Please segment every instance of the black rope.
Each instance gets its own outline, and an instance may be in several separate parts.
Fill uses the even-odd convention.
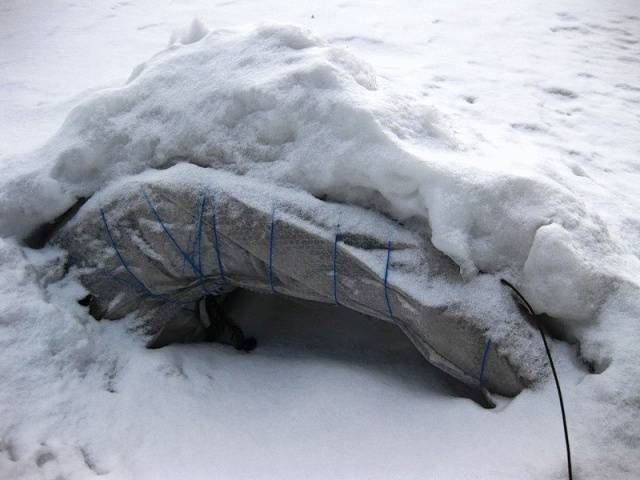
[[[338,295],[337,291],[338,287],[337,276],[337,265],[338,245],[340,234],[337,232],[335,236],[333,248],[332,263],[333,269],[333,293],[334,301],[335,305],[341,305],[338,299]],[[339,225],[338,228],[339,231]]]
[[[564,405],[560,383],[558,377],[547,340],[540,322],[536,320],[536,324],[540,332],[548,359],[551,367],[554,378],[559,400],[561,410],[564,432],[566,450],[568,474],[569,480],[573,480],[572,471],[571,454],[568,429]],[[501,283],[508,287],[515,293],[527,310],[530,315],[535,318],[536,314],[531,306],[525,298],[511,283],[504,279],[501,279]]]
[[[268,275],[269,283],[271,291],[275,294],[276,292],[273,281],[273,251],[275,235],[275,207],[273,207],[271,215],[271,223],[269,241],[269,256]]]
[[[387,308],[390,319],[394,319],[393,312],[388,293],[388,281],[390,261],[392,244],[391,240],[388,240],[387,247],[387,254],[385,267],[384,278],[384,294],[385,304]]]

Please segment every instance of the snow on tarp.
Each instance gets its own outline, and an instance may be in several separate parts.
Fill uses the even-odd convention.
[[[161,169],[182,162],[217,168],[275,183],[291,185],[320,197],[376,209],[399,221],[417,219],[427,226],[432,244],[459,265],[462,276],[468,280],[478,273],[502,273],[516,280],[536,310],[567,321],[564,328],[591,321],[620,278],[630,277],[639,260],[620,251],[609,237],[606,226],[567,190],[546,178],[502,171],[500,165],[475,164],[474,151],[465,151],[438,112],[413,99],[379,87],[373,70],[343,49],[336,48],[295,27],[270,26],[246,32],[214,31],[194,43],[173,45],[134,70],[126,86],[105,91],[73,110],[56,136],[35,154],[48,168],[4,183],[1,197],[0,234],[23,236],[43,221],[49,221],[70,206],[78,196],[89,196],[108,183],[150,168]]]
[[[93,197],[59,233],[56,241],[69,252],[73,265],[80,268],[82,282],[95,296],[94,310],[100,317],[121,318],[136,311],[146,332],[153,338],[170,330],[173,341],[202,340],[205,335],[193,311],[198,299],[206,294],[226,292],[236,287],[326,303],[331,303],[398,324],[429,362],[468,384],[512,397],[547,373],[541,354],[538,336],[509,300],[496,309],[496,298],[503,299],[508,295],[492,277],[463,283],[455,265],[419,235],[371,210],[323,201],[291,188],[272,186],[258,180],[183,163],[162,171],[146,172],[104,190]]]

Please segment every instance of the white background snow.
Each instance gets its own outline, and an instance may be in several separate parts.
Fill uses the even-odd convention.
[[[3,239],[0,248],[0,478],[566,478],[561,422],[553,385],[550,382],[488,412],[459,394],[439,372],[427,365],[408,341],[389,327],[347,323],[331,314],[316,319],[307,312],[287,308],[287,317],[253,325],[262,344],[252,355],[239,355],[219,345],[175,346],[152,352],[126,330],[127,322],[97,323],[69,299],[82,295],[73,282],[46,286],[46,279],[36,278],[33,266],[58,265],[58,251],[31,252]],[[636,266],[640,254],[640,6],[635,1],[398,2],[5,2],[0,6],[0,173],[5,181],[35,167],[18,154],[29,153],[53,136],[70,110],[100,88],[122,86],[132,69],[166,46],[170,38],[184,43],[198,39],[207,30],[266,22],[299,24],[370,63],[378,74],[378,82],[432,104],[468,151],[468,162],[520,175],[548,178],[584,202],[585,210],[598,215],[612,241],[601,252],[619,251],[628,262],[614,266],[630,283],[639,283]],[[553,344],[565,392],[577,478],[638,478],[640,428],[634,415],[639,409],[638,306],[634,287],[625,286],[608,299],[602,318],[581,335],[591,350],[588,355],[610,366],[600,375],[589,375],[576,358],[576,349],[559,342]],[[561,263],[547,283],[535,283],[532,296],[559,300],[545,308],[577,319],[589,318],[581,298],[567,298],[552,293],[575,287],[566,284],[568,278],[579,282],[579,292],[592,287],[583,257],[594,254],[576,247],[575,263]],[[525,275],[554,271],[543,244],[534,247]],[[586,258],[596,271],[599,258]]]

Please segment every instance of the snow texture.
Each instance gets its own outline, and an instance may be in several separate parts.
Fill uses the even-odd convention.
[[[549,314],[551,326],[574,346],[555,343],[579,478],[636,478],[638,471],[640,374],[637,361],[640,216],[638,111],[640,19],[634,5],[563,1],[548,7],[524,0],[507,7],[490,1],[459,6],[331,4],[312,10],[301,4],[279,17],[269,14],[271,3],[250,7],[231,1],[215,7],[172,7],[163,13],[145,2],[120,2],[98,7],[69,40],[55,31],[60,27],[41,8],[35,29],[28,28],[18,6],[3,5],[3,17],[17,22],[2,38],[3,104],[0,161],[0,233],[2,237],[1,368],[5,386],[0,395],[0,473],[8,478],[64,475],[81,478],[88,472],[128,478],[180,472],[182,453],[170,456],[172,445],[188,445],[204,456],[205,443],[225,450],[217,462],[222,476],[237,474],[238,450],[249,451],[245,478],[297,476],[303,472],[337,476],[423,477],[426,471],[439,478],[563,478],[564,461],[557,406],[549,383],[524,394],[490,414],[438,392],[426,403],[441,410],[435,417],[421,406],[421,394],[390,391],[355,373],[320,372],[320,384],[291,387],[287,396],[265,387],[261,392],[282,405],[261,400],[247,401],[231,417],[256,420],[261,441],[283,443],[282,450],[259,448],[230,421],[199,425],[214,407],[218,421],[235,401],[254,394],[251,382],[264,373],[256,360],[242,360],[251,372],[246,378],[223,349],[172,348],[160,353],[143,352],[139,338],[126,334],[126,324],[95,324],[75,301],[85,293],[78,283],[62,274],[63,252],[47,249],[37,252],[19,247],[15,241],[61,213],[77,199],[141,172],[186,161],[293,187],[330,200],[368,207],[414,227],[460,267],[460,277],[484,290],[482,279],[504,277],[517,284],[537,312]],[[295,399],[350,388],[354,381],[362,393],[342,396],[348,411],[341,415],[316,398],[313,402],[325,414],[314,424],[309,410],[296,410],[292,431],[279,426]],[[136,44],[118,40],[97,52],[104,65],[87,52],[75,66],[62,55],[55,72],[45,65],[70,47],[99,45],[111,32],[145,39]],[[315,29],[275,25],[239,29],[231,26],[263,18],[292,21]],[[49,51],[21,59],[30,41],[44,49],[42,30],[53,38]],[[207,382],[212,357],[234,371]],[[212,474],[209,461],[192,461],[190,479]],[[348,458],[322,444],[363,445]],[[168,48],[140,63],[167,41],[167,28],[176,30]],[[400,438],[403,448],[389,460],[390,438]],[[137,66],[125,82],[123,58]],[[65,23],[82,16],[67,5]],[[326,420],[339,427],[335,437],[323,428]],[[314,371],[283,367],[294,375],[313,375]],[[436,422],[453,427],[429,435]],[[295,439],[314,431],[303,449]],[[134,9],[140,16],[121,15],[120,9]],[[236,393],[219,394],[240,381]],[[506,308],[504,296],[495,299],[497,308]],[[109,430],[109,420],[127,411]],[[387,457],[387,467],[370,461]],[[195,12],[208,22],[191,21]],[[133,35],[122,24],[141,29]],[[386,416],[370,425],[372,415]],[[216,9],[230,13],[223,21]],[[85,75],[95,67],[101,76]]]

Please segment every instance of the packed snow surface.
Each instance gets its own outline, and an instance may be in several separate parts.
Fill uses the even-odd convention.
[[[472,283],[484,275],[508,278],[519,286],[536,311],[548,314],[555,329],[577,345],[553,344],[566,397],[576,472],[583,478],[636,478],[640,470],[639,373],[640,197],[638,171],[640,104],[640,17],[632,3],[563,2],[549,6],[523,1],[504,6],[491,1],[438,7],[417,2],[327,4],[318,9],[301,4],[226,2],[214,5],[172,4],[163,9],[145,1],[62,6],[54,16],[43,5],[4,5],[1,60],[0,211],[2,278],[0,312],[0,367],[4,386],[0,394],[0,476],[83,478],[92,473],[121,478],[169,476],[254,478],[311,477],[564,478],[562,428],[552,385],[545,383],[488,413],[456,394],[385,329],[353,338],[351,348],[329,342],[350,337],[331,321],[322,356],[312,347],[316,323],[287,338],[293,346],[279,344],[265,326],[263,351],[240,358],[220,346],[182,346],[149,353],[123,322],[97,325],[76,302],[85,292],[70,276],[60,281],[65,253],[49,248],[35,253],[15,243],[41,223],[54,219],[77,199],[148,169],[163,169],[180,162],[209,166],[304,190],[316,196],[376,209],[394,220],[422,226],[435,247],[459,265],[461,277]],[[236,26],[266,19],[300,25]]]

